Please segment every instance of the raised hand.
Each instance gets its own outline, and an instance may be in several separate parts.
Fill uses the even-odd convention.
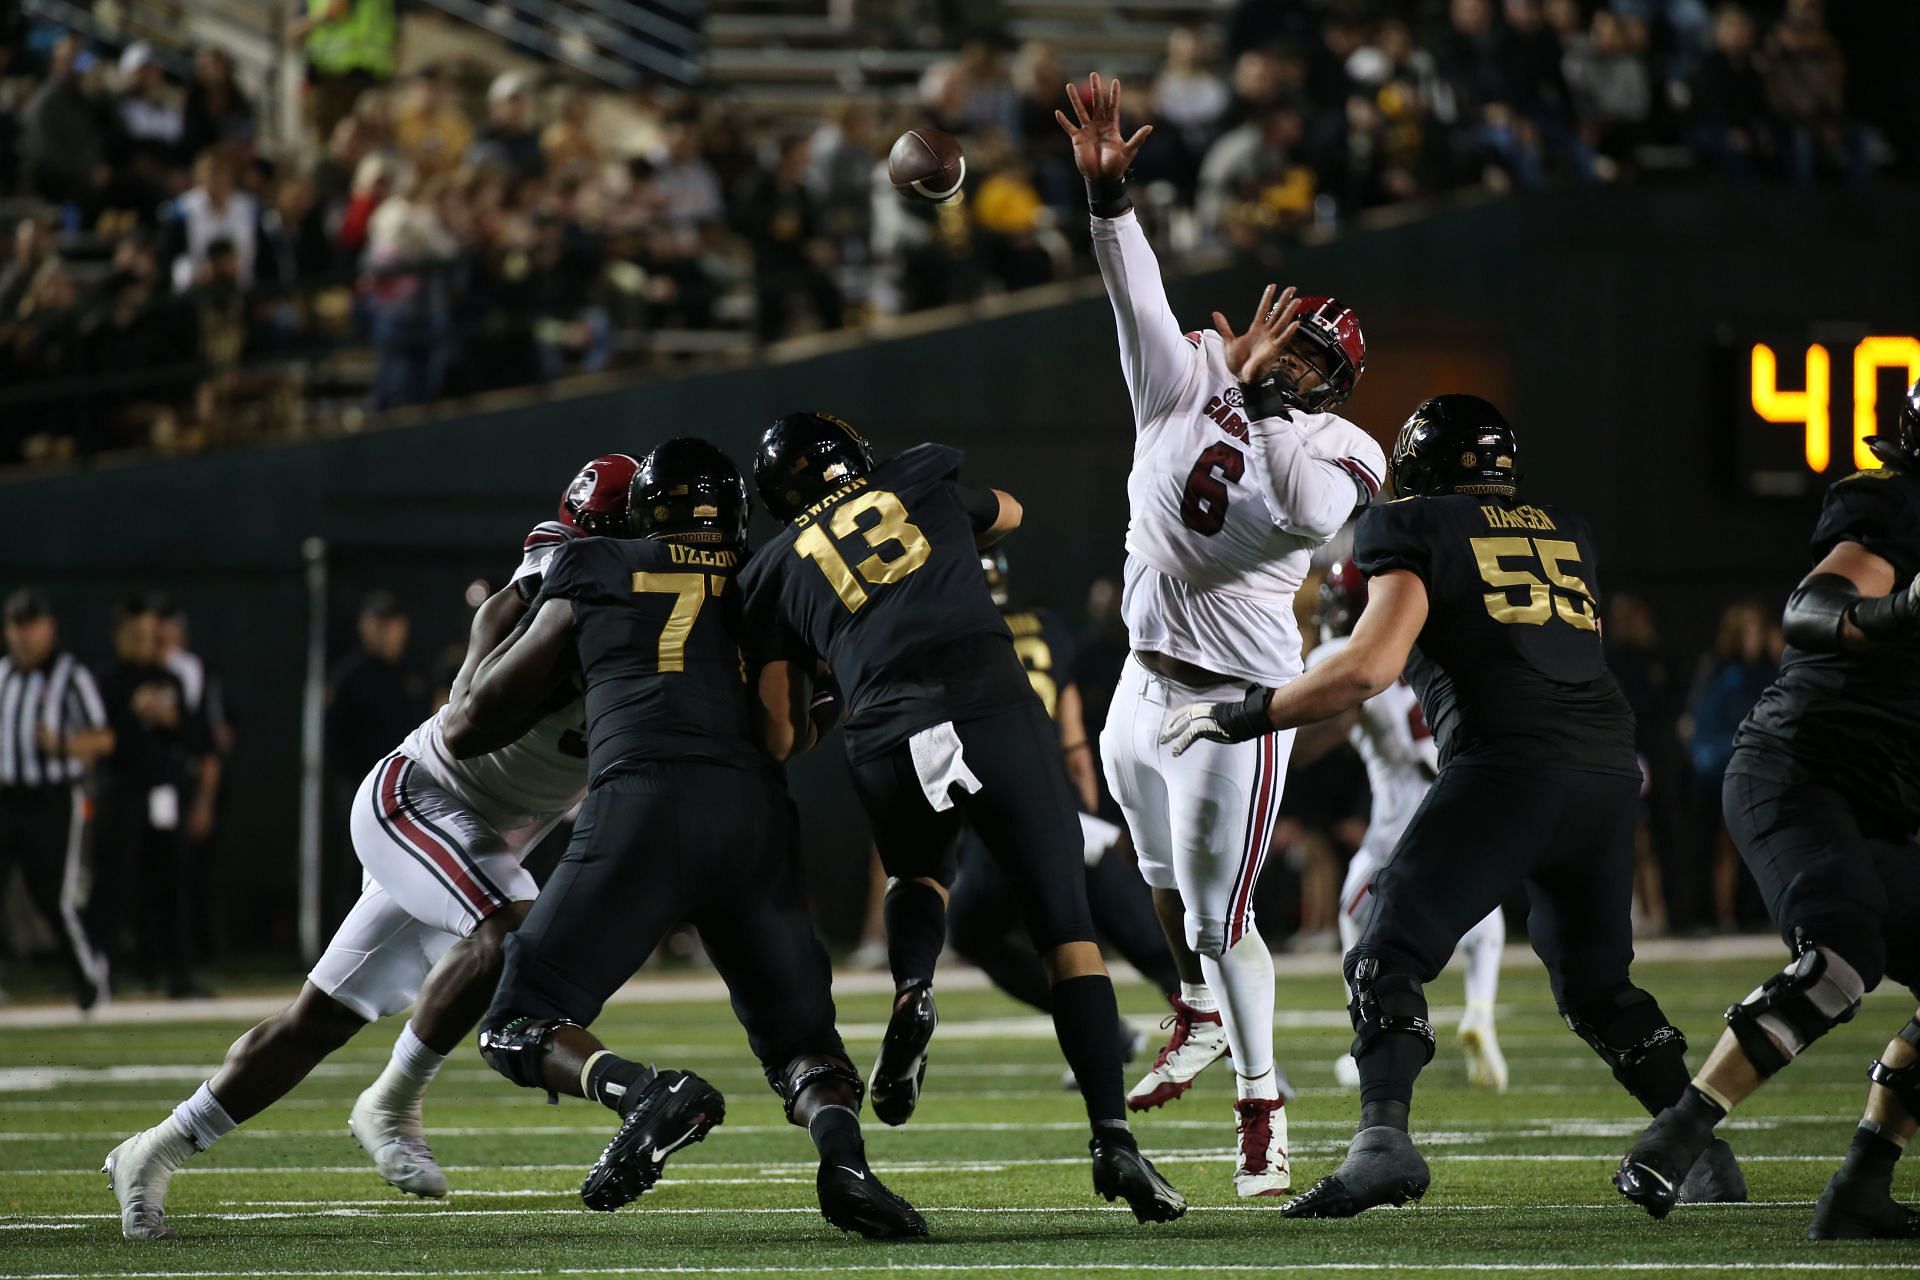
[[[1275,284],[1268,284],[1247,331],[1237,335],[1223,313],[1213,312],[1214,327],[1225,343],[1227,365],[1242,383],[1256,384],[1269,373],[1298,328],[1296,316],[1300,306],[1295,287],[1290,286],[1281,292]]]
[[[1078,124],[1056,109],[1055,118],[1071,139],[1076,166],[1083,177],[1089,180],[1122,178],[1130,167],[1142,143],[1154,131],[1152,126],[1141,126],[1130,138],[1122,135],[1119,119],[1121,87],[1117,79],[1105,87],[1098,73],[1092,73],[1085,88],[1071,82],[1065,87]]]

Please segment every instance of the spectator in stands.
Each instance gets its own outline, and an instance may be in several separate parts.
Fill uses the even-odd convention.
[[[543,380],[551,381],[564,375],[572,363],[582,373],[602,372],[610,363],[613,351],[612,322],[603,297],[605,252],[599,236],[587,227],[579,215],[580,185],[570,181],[560,184],[546,207],[536,214],[533,224],[534,238],[528,267],[538,295],[534,332]]]
[[[998,47],[985,40],[973,40],[963,44],[955,57],[934,62],[925,72],[919,85],[920,99],[943,129],[958,134],[977,134],[995,131],[1013,135],[1022,127],[1019,100]]]
[[[597,177],[604,157],[591,125],[592,98],[587,94],[572,87],[560,90],[554,118],[539,135],[539,146],[543,159],[543,172],[580,179]]]
[[[429,66],[415,75],[395,112],[393,127],[395,144],[420,181],[451,171],[467,157],[474,138],[473,126],[447,86],[445,75],[439,68]]]
[[[1053,151],[1052,136],[1047,130],[1056,128],[1052,114],[1058,107],[1062,86],[1071,76],[1051,45],[1041,41],[1029,41],[1020,47],[1012,61],[1011,82],[1017,97],[1018,132],[1016,137],[1025,142],[1035,159]]]
[[[1741,874],[1734,849],[1727,836],[1722,815],[1721,791],[1736,729],[1776,675],[1781,641],[1767,611],[1754,601],[1732,605],[1722,614],[1713,651],[1703,662],[1684,724],[1691,774],[1690,809],[1694,834],[1683,860],[1668,871],[1672,920],[1676,931],[1701,932],[1710,927],[1729,928],[1736,922],[1738,898],[1734,888]]]
[[[479,131],[467,156],[468,163],[502,170],[521,180],[542,176],[546,170],[546,158],[541,143],[541,134],[535,116],[532,88],[527,76],[510,70],[498,76],[490,84],[487,96],[488,120]]]
[[[62,37],[51,50],[48,77],[28,100],[22,113],[22,148],[33,193],[54,203],[73,204],[88,223],[101,211],[112,174],[108,161],[108,142],[112,128],[109,111],[82,74],[81,59],[92,62],[76,36]]]
[[[1782,153],[1788,177],[1803,185],[1812,183],[1819,171],[1839,172],[1852,182],[1865,182],[1870,169],[1863,131],[1843,118],[1846,67],[1840,49],[1827,29],[1820,0],[1788,0],[1785,12],[1770,34],[1765,63],[1765,83],[1771,110],[1780,122]]]
[[[986,174],[972,192],[971,210],[987,274],[1009,292],[1046,283],[1053,279],[1054,261],[1041,239],[1051,230],[1051,215],[1035,186],[1032,171],[1019,148],[1004,137],[989,135],[975,151]]]
[[[1609,9],[1602,8],[1595,11],[1587,37],[1575,40],[1566,51],[1563,66],[1584,141],[1596,151],[1596,174],[1610,178],[1618,175],[1621,165],[1631,162],[1633,149],[1645,139],[1647,123],[1652,109],[1652,85],[1648,69],[1633,40],[1627,25]]]
[[[1766,83],[1755,55],[1756,36],[1752,19],[1740,5],[1722,4],[1713,18],[1712,47],[1700,60],[1688,87],[1689,112],[1688,141],[1698,153],[1728,178],[1747,179],[1775,148],[1772,124],[1767,118]]]
[[[810,140],[811,162],[805,180],[819,207],[822,234],[834,244],[837,258],[861,263],[867,259],[871,240],[871,205],[868,193],[881,145],[873,108],[851,100],[838,104]]]
[[[168,192],[167,185],[171,174],[180,164],[184,119],[181,104],[167,86],[165,74],[155,58],[153,48],[142,40],[129,45],[118,60],[119,91],[115,101],[116,128],[112,153],[122,187],[135,182],[152,190],[151,198],[142,202],[143,211],[151,211]]]
[[[388,84],[395,74],[399,36],[395,0],[294,0],[295,14],[286,25],[287,39],[305,48],[309,114],[317,137],[329,139],[338,122],[354,110],[355,102],[366,90]]]
[[[697,244],[704,229],[722,222],[727,214],[719,178],[703,153],[701,124],[696,114],[684,112],[668,123],[661,151],[654,158],[653,186],[659,197],[662,220],[690,244]]]
[[[256,264],[256,278],[284,285],[325,280],[334,274],[334,247],[327,233],[325,213],[318,203],[313,179],[295,171],[274,184],[271,203],[261,218]]]
[[[0,273],[0,320],[12,318],[17,314],[31,284],[45,263],[59,257],[52,226],[44,219],[30,216],[21,219],[14,227],[12,255],[4,271]]]
[[[842,327],[844,300],[832,271],[835,259],[834,245],[824,235],[819,210],[805,180],[811,157],[809,142],[804,135],[793,135],[781,141],[773,166],[762,173],[743,199],[740,210],[740,228],[754,249],[758,331],[763,341],[773,341],[789,333],[794,300],[806,298],[821,329]]]
[[[170,262],[175,291],[185,292],[202,276],[208,264],[208,250],[214,243],[224,243],[233,251],[239,287],[249,287],[253,280],[259,222],[259,203],[252,194],[238,189],[233,161],[222,151],[207,151],[194,164],[195,185],[173,202],[165,229],[166,257]]]
[[[1252,249],[1265,235],[1290,235],[1311,220],[1318,181],[1304,154],[1305,126],[1302,108],[1289,102],[1224,134],[1207,152],[1200,170],[1196,213],[1203,233],[1241,249]]]
[[[232,57],[224,50],[210,44],[195,52],[192,80],[187,89],[180,144],[181,155],[192,157],[216,147],[249,148],[255,139],[256,124],[254,108],[237,81]]]
[[[358,263],[366,251],[373,216],[392,195],[402,180],[408,176],[404,167],[384,153],[372,152],[362,157],[354,171],[351,190],[344,204],[335,234],[337,255],[343,263]]]
[[[1264,115],[1277,106],[1289,101],[1304,89],[1305,69],[1297,55],[1274,49],[1254,49],[1241,54],[1235,63],[1232,80],[1232,102],[1220,123],[1224,126],[1237,126]]]
[[[454,353],[453,297],[451,267],[463,248],[444,222],[439,204],[447,179],[436,177],[397,190],[379,204],[368,225],[369,315],[377,359],[372,405],[376,410],[430,402],[440,396]]]
[[[197,355],[205,374],[197,394],[196,419],[209,438],[230,437],[238,424],[228,410],[242,387],[241,365],[253,347],[252,314],[242,275],[239,251],[232,242],[218,238],[205,247],[203,258],[186,293],[191,306],[198,346]]]
[[[1218,133],[1232,100],[1226,82],[1213,70],[1211,52],[1202,38],[1189,27],[1177,27],[1168,34],[1166,60],[1152,87],[1152,115],[1171,152],[1168,162],[1183,193],[1190,197],[1196,183],[1200,161]]]

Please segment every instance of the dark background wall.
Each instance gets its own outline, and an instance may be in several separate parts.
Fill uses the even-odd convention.
[[[1027,525],[1010,548],[1024,592],[1073,612],[1094,577],[1119,571],[1131,433],[1108,306],[1098,297],[750,369],[709,373],[340,439],[0,481],[0,587],[31,581],[52,593],[72,647],[104,663],[111,602],[132,590],[164,589],[188,608],[197,646],[226,680],[240,728],[222,849],[242,945],[290,938],[297,829],[299,705],[306,609],[299,548],[312,535],[328,542],[336,653],[350,643],[353,607],[374,586],[398,590],[415,611],[415,649],[422,657],[464,636],[466,583],[505,581],[525,529],[550,513],[559,489],[583,459],[605,451],[640,452],[667,435],[704,434],[746,459],[760,426],[788,408],[825,407],[865,428],[884,451],[935,438],[967,448],[972,477],[1013,490],[1027,505]],[[1778,603],[1801,572],[1816,497],[1768,502],[1740,495],[1726,454],[1729,403],[1717,344],[1727,332],[1804,331],[1810,320],[1915,333],[1920,261],[1909,251],[1920,193],[1753,190],[1598,191],[1489,202],[1295,251],[1284,269],[1287,280],[1336,293],[1360,310],[1371,344],[1370,370],[1348,413],[1385,441],[1420,397],[1445,390],[1474,390],[1504,407],[1521,431],[1524,473],[1534,490],[1587,511],[1601,543],[1603,587],[1647,594],[1680,652],[1704,646],[1718,610],[1742,594]],[[817,888],[830,919],[842,919],[864,890],[833,850],[862,840],[842,775],[824,758],[796,778],[816,838]],[[1210,272],[1172,285],[1175,314],[1193,328],[1218,308],[1241,324],[1267,278],[1251,269]]]

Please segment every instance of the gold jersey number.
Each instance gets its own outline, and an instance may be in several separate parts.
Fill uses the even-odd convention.
[[[1543,625],[1555,617],[1581,630],[1597,631],[1596,608],[1592,593],[1585,581],[1566,570],[1579,568],[1580,551],[1572,541],[1515,537],[1479,537],[1470,540],[1483,582],[1497,590],[1486,593],[1483,600],[1490,617],[1503,624]],[[1525,589],[1524,602],[1515,602],[1515,589]],[[1528,564],[1509,568],[1503,561],[1524,560]]]
[[[908,520],[908,512],[893,493],[875,489],[835,509],[829,521],[833,538],[848,538],[858,532],[874,553],[850,567],[823,524],[812,524],[797,537],[794,547],[797,554],[813,561],[849,611],[856,612],[868,602],[869,594],[864,585],[886,585],[907,577],[926,563],[932,551],[922,531]],[[889,544],[897,545],[901,552],[889,560],[880,553]],[[861,529],[859,519],[868,512],[876,513],[879,519]]]
[[[632,576],[632,590],[637,593],[661,594],[674,596],[673,608],[659,638],[656,670],[661,673],[683,672],[685,668],[685,648],[698,614],[708,598],[721,596],[728,580],[723,576],[694,573],[670,573],[636,572]]]
[[[1057,684],[1052,672],[1052,659],[1051,648],[1042,634],[1028,634],[1014,637],[1015,653],[1026,669],[1031,687],[1041,700],[1049,717],[1055,717],[1058,698]]]

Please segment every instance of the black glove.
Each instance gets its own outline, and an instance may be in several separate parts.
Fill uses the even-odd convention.
[[[1906,588],[1883,596],[1859,600],[1849,607],[1848,616],[1864,635],[1874,640],[1897,640],[1920,634],[1920,575],[1916,575]]]

